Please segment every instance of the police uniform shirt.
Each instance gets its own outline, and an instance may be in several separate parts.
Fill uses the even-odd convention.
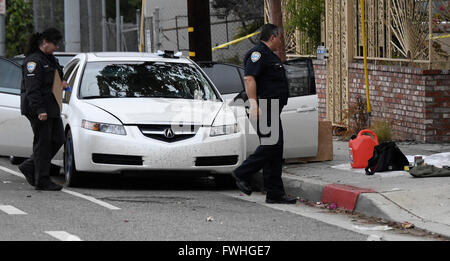
[[[246,54],[244,61],[245,67],[245,76],[254,76],[256,81],[257,89],[257,97],[260,99],[280,99],[280,105],[286,105],[289,93],[288,88],[288,84],[284,67],[280,58],[272,51],[268,47],[264,42],[260,42]]]
[[[29,115],[36,118],[39,114],[46,113],[49,118],[60,118],[60,111],[59,106],[52,92],[52,87],[54,79],[55,70],[57,70],[62,80],[63,78],[63,74],[62,69],[57,60],[53,55],[46,55],[40,50],[39,50],[25,58],[22,67],[23,74],[21,93],[21,111],[23,115]]]

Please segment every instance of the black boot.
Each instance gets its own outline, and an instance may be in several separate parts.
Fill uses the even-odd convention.
[[[266,203],[271,204],[295,204],[297,203],[297,199],[295,198],[290,198],[285,195],[284,195],[280,197],[274,197],[274,198],[266,196]]]
[[[63,189],[63,186],[56,184],[53,182],[48,178],[42,178],[44,179],[40,179],[39,182],[36,182],[36,186],[35,188],[36,190],[45,191],[59,191]]]
[[[237,175],[233,172],[232,172],[231,176],[235,179],[237,187],[239,188],[239,190],[245,194],[250,196],[252,194],[252,190],[251,187],[248,182],[245,181],[236,176]]]
[[[22,164],[18,166],[18,168],[22,173],[25,177],[27,181],[31,186],[35,186],[34,173],[34,169],[26,169]]]

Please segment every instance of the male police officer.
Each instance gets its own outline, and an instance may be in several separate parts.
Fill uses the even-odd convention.
[[[285,71],[281,60],[274,52],[282,47],[282,33],[279,27],[272,24],[267,24],[262,27],[260,44],[258,44],[247,53],[244,60],[245,68],[245,88],[250,104],[250,120],[258,120],[258,135],[260,138],[261,144],[251,156],[240,166],[232,173],[238,187],[245,194],[250,195],[252,192],[249,182],[251,174],[263,169],[264,185],[267,192],[266,199],[266,203],[296,204],[296,200],[286,196],[281,176],[282,172],[283,141],[283,130],[280,117],[280,114],[283,108],[287,103],[288,95],[288,85]],[[265,122],[265,117],[267,117],[267,127],[271,128],[270,133],[264,132],[262,128]],[[277,112],[274,116],[273,112]]]
[[[30,122],[34,134],[33,147],[33,153],[31,157],[19,166],[20,171],[24,174],[28,182],[38,190],[58,191],[63,187],[54,183],[50,179],[51,160],[59,150],[64,142],[65,138],[59,105],[52,91],[53,84],[56,70],[62,80],[63,76],[62,69],[53,54],[62,38],[61,33],[56,29],[50,28],[41,33],[36,33],[31,36],[28,42],[25,53],[26,57],[23,63],[22,74],[23,78],[21,92],[21,108],[22,114],[26,116]],[[67,83],[64,81],[61,88],[67,88]]]

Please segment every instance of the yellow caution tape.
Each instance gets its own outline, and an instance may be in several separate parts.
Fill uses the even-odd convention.
[[[240,42],[256,35],[260,34],[262,32],[256,32],[254,33],[253,33],[243,37],[237,39],[221,45],[217,46],[213,48],[212,47],[212,51],[215,51],[221,49],[230,45],[236,44]]]
[[[450,34],[439,36],[435,36],[433,37],[430,33],[430,39],[435,40],[435,39],[439,39],[450,38]]]

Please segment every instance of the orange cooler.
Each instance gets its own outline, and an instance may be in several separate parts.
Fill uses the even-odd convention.
[[[379,143],[376,135],[373,131],[365,129],[361,131],[356,138],[350,140],[349,145],[349,149],[350,161],[352,168],[366,168],[368,165],[368,161],[373,155],[374,147],[380,144]],[[371,137],[367,135],[362,135],[367,133],[373,136]]]

